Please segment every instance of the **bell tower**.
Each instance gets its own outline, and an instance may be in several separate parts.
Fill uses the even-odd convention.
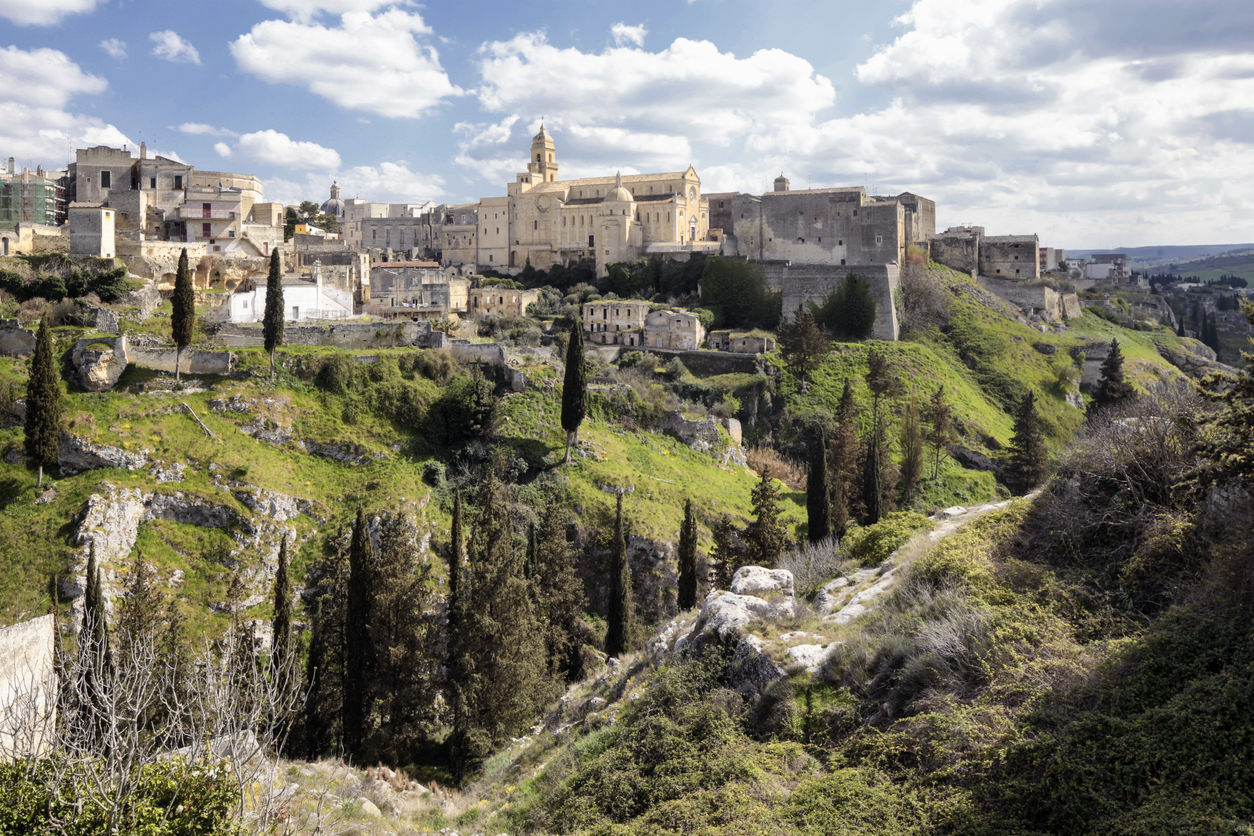
[[[539,182],[556,182],[557,178],[558,165],[555,158],[555,148],[553,140],[546,132],[542,122],[539,132],[533,137],[528,167],[529,172],[538,176]]]

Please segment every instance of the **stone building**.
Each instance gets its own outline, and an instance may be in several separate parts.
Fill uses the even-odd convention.
[[[686,311],[662,309],[650,312],[646,315],[644,325],[644,345],[648,347],[678,350],[694,350],[701,347],[705,339],[705,329],[697,315]]]
[[[776,342],[774,338],[768,335],[757,335],[726,330],[710,332],[708,339],[708,347],[713,350],[735,353],[752,354],[762,354],[771,351],[775,348]]]
[[[591,342],[609,345],[642,345],[645,320],[652,305],[646,301],[620,300],[606,300],[583,303],[582,321],[586,339]]]
[[[969,274],[1027,281],[1041,278],[1041,261],[1039,239],[1036,234],[1026,235],[986,236],[984,227],[976,226],[949,227],[942,233],[930,236],[928,243],[930,258],[951,268]]]
[[[263,257],[282,242],[283,206],[264,202],[261,180],[244,173],[199,170],[186,163],[159,156],[149,157],[145,143],[141,143],[137,158],[129,150],[99,146],[76,150],[76,160],[68,166],[68,198],[77,203],[102,205],[114,210],[119,238],[142,246],[126,248],[142,250],[146,241],[170,241],[192,244],[204,243],[207,251],[227,257]]]
[[[868,196],[863,187],[852,187],[793,190],[783,174],[775,180],[774,191],[758,196],[740,193],[717,193],[709,195],[711,226],[721,229],[724,237],[723,254],[742,256],[760,262],[777,261],[838,266],[903,263],[908,246],[926,246],[927,237],[935,232],[935,204],[932,200],[909,193],[893,196]]]
[[[95,204],[71,204],[69,211],[70,243],[70,253],[112,258],[116,256],[115,224],[116,220],[114,210]]]
[[[0,171],[0,231],[16,231],[19,224],[37,224],[43,226],[56,226],[64,223],[67,218],[66,180],[63,173],[55,175],[46,172],[40,167],[33,172],[25,169],[18,173],[15,158],[9,157],[7,167]]]
[[[462,277],[448,277],[437,262],[386,262],[372,264],[369,300],[365,306],[365,312],[370,315],[388,318],[435,320],[448,318],[453,312],[465,312],[468,302],[469,279]]]
[[[469,316],[475,318],[494,316],[510,318],[520,318],[526,315],[527,308],[538,300],[538,291],[514,289],[492,286],[468,289],[467,312]]]

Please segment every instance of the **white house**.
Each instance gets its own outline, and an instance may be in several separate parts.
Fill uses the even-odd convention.
[[[354,300],[351,292],[324,283],[296,277],[284,277],[282,285],[286,321],[348,319],[354,315]],[[233,323],[261,322],[264,316],[267,295],[265,283],[260,283],[251,291],[232,293],[227,313],[229,321]]]

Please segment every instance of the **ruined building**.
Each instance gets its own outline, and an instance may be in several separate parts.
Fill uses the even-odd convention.
[[[928,242],[930,256],[933,260],[959,271],[974,275],[1013,280],[1028,281],[1040,278],[1041,266],[1039,239],[1036,234],[1026,235],[986,236],[983,226],[960,226],[947,228],[943,233],[930,235]]]

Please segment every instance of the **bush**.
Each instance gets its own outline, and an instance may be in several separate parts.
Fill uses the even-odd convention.
[[[878,566],[917,532],[931,529],[934,525],[929,519],[915,512],[904,511],[887,513],[880,521],[866,527],[851,526],[842,543],[844,553],[847,558],[855,560],[862,566]]]
[[[317,373],[314,381],[317,386],[325,391],[339,395],[345,395],[354,389],[354,382],[357,372],[357,364],[349,354],[341,352],[336,352],[325,359]]]

